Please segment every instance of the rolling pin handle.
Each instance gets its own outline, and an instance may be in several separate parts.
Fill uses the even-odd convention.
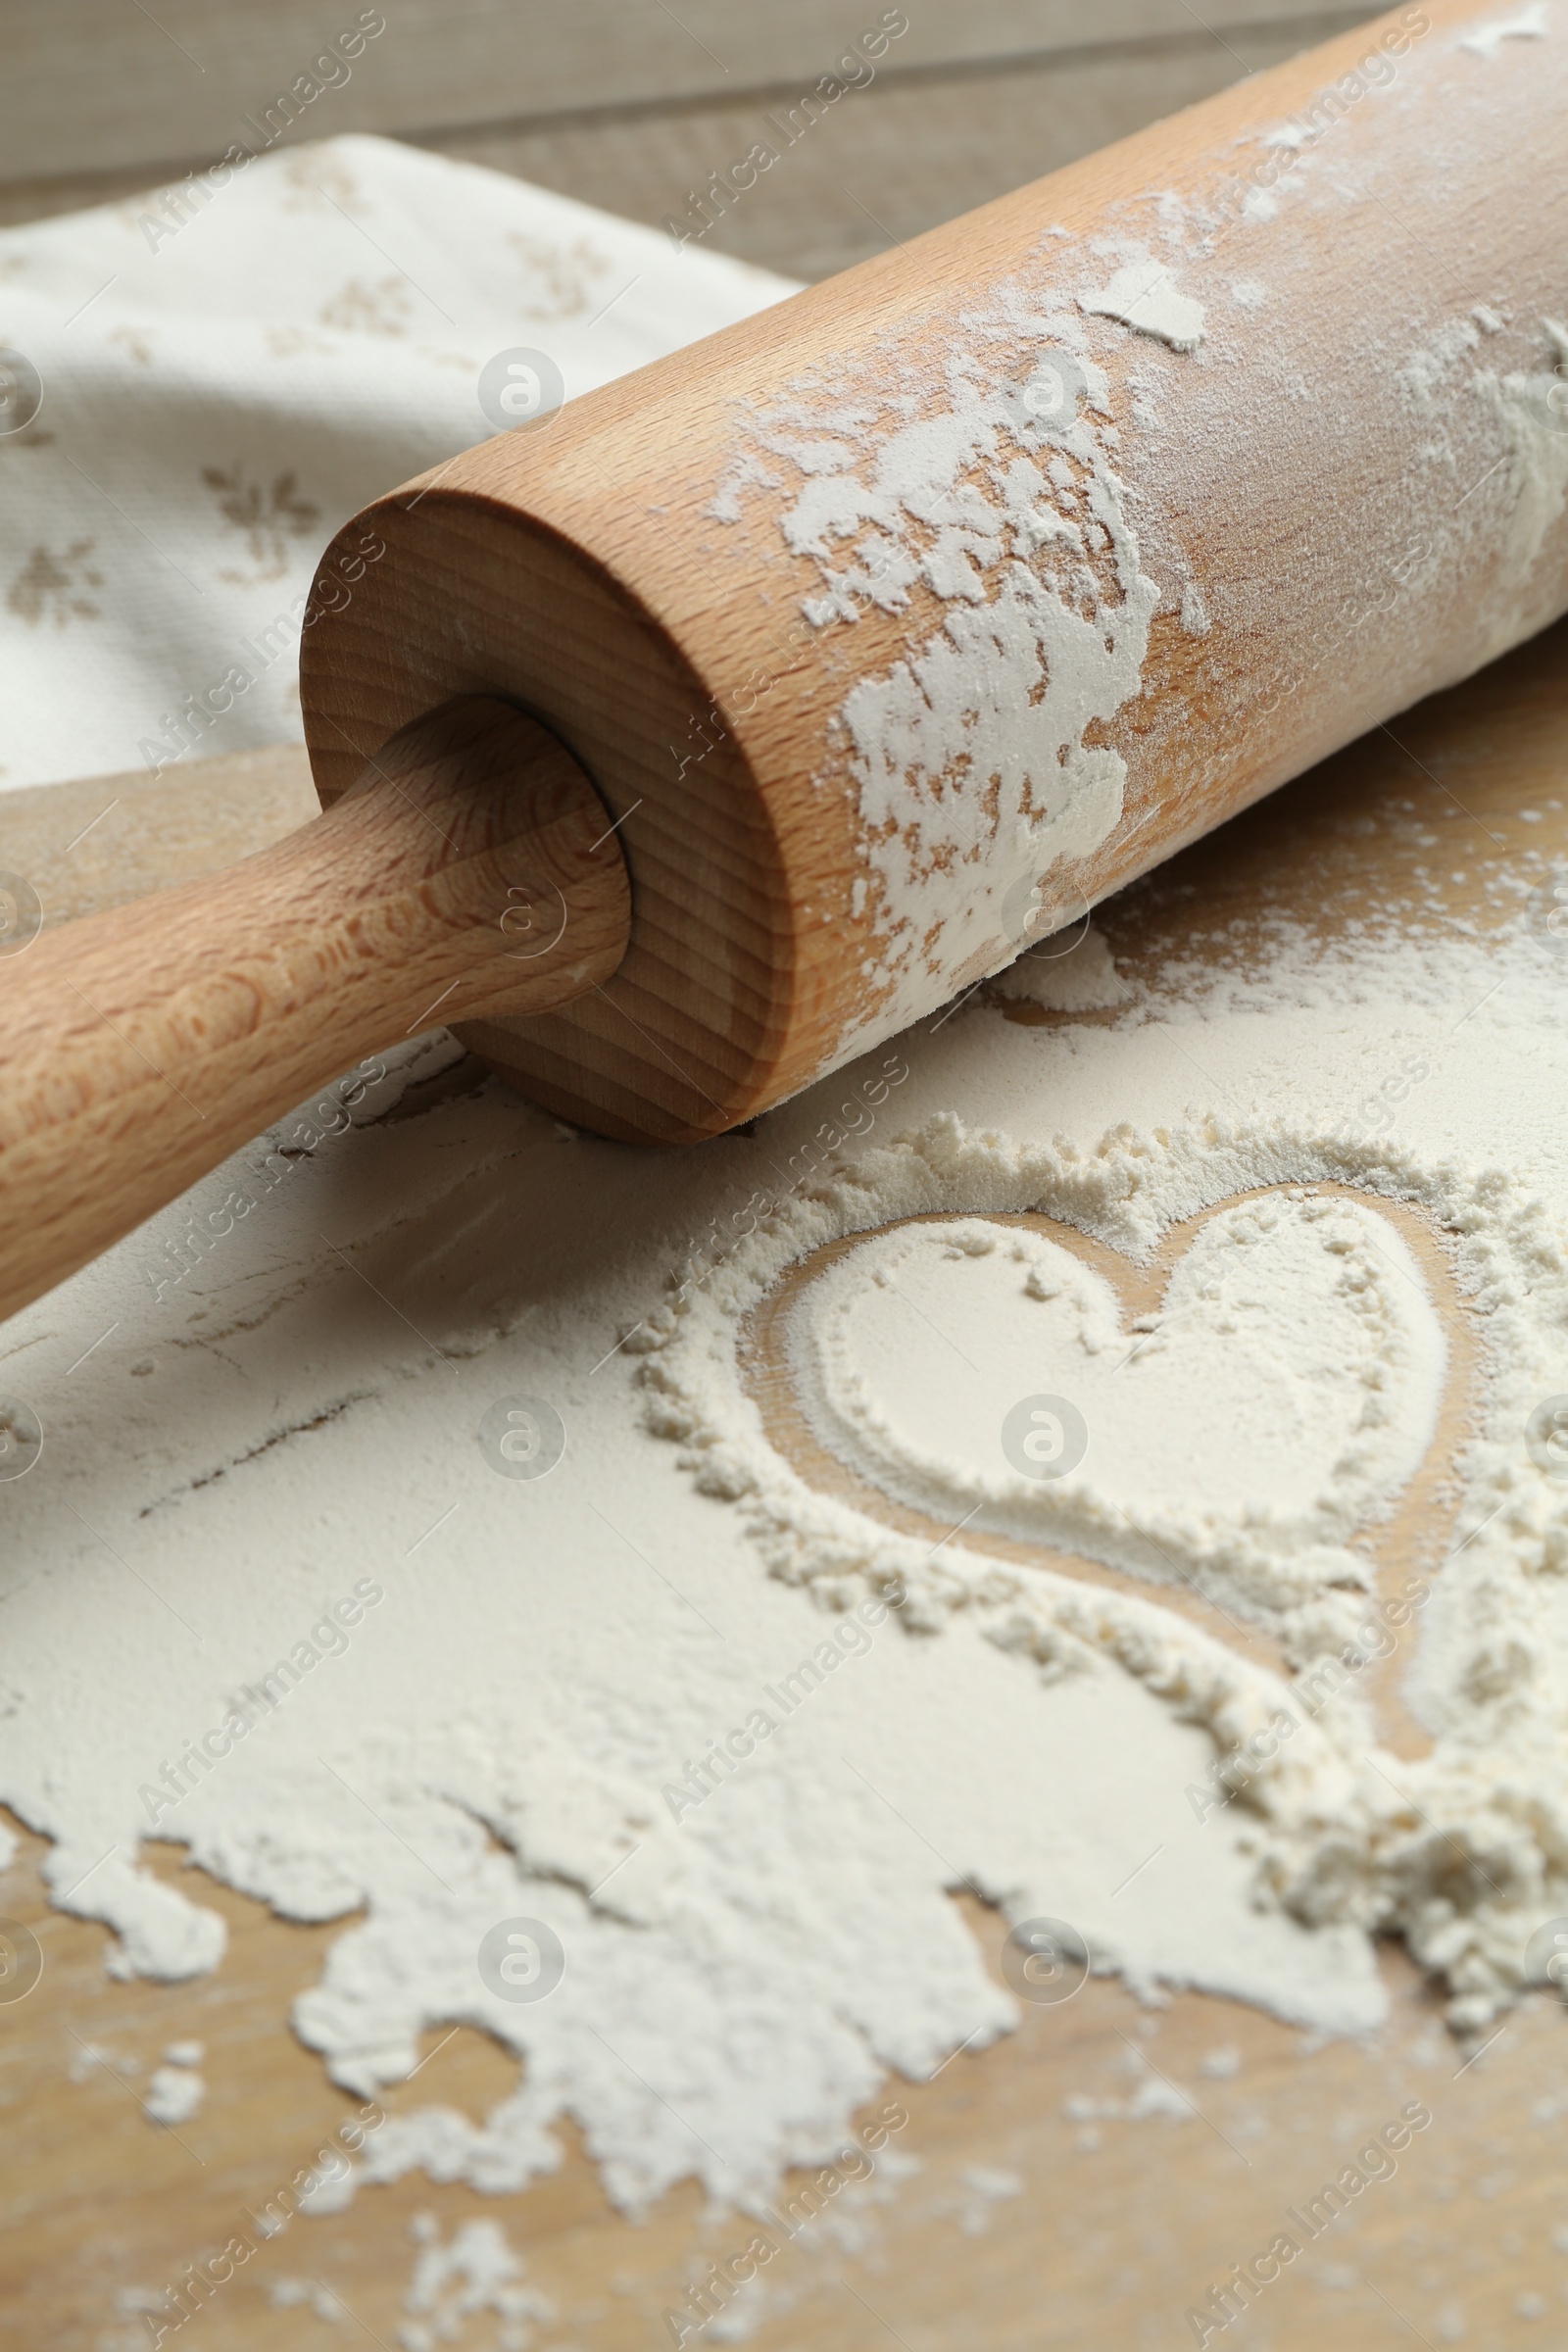
[[[0,1315],[16,1311],[121,1238],[298,1102],[371,1052],[450,1020],[530,1016],[562,1005],[608,980],[622,960],[630,934],[630,888],[615,823],[572,755],[530,716],[494,697],[463,695],[402,727],[321,817],[225,871],[38,935],[0,962]]]

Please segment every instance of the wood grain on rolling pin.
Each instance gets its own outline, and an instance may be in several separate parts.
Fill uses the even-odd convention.
[[[1137,690],[1085,737],[1126,763],[1123,815],[1099,848],[1050,868],[1044,918],[1102,895],[1379,720],[1542,626],[1568,603],[1568,539],[1550,496],[1557,446],[1496,388],[1508,374],[1549,384],[1553,351],[1541,321],[1568,310],[1568,185],[1556,163],[1565,89],[1562,42],[1511,40],[1490,59],[1457,45],[1476,9],[1438,1],[1395,14],[570,405],[550,424],[486,441],[373,510],[388,551],[340,613],[319,613],[306,638],[302,689],[316,778],[326,802],[390,730],[455,691],[490,689],[537,710],[577,754],[621,825],[636,912],[627,961],[607,990],[544,1017],[468,1025],[466,1038],[535,1098],[611,1134],[677,1141],[714,1132],[803,1085],[887,1023],[945,1003],[987,959],[948,957],[939,930],[897,1001],[883,976],[891,911],[871,871],[851,744],[836,722],[848,692],[936,637],[954,607],[916,581],[906,609],[791,632],[821,575],[780,536],[781,489],[748,489],[729,523],[710,513],[758,409],[808,378],[821,411],[907,386],[922,415],[940,399],[954,355],[982,353],[1023,381],[1040,341],[1018,328],[987,343],[972,322],[1010,284],[1066,312],[1118,267],[1115,239],[1142,241],[1206,308],[1207,338],[1190,354],[1098,318],[1086,321],[1089,354],[1105,370],[1143,570],[1162,587]],[[1342,91],[1300,161],[1262,140],[1333,84]],[[1436,365],[1425,388],[1408,364],[1446,330],[1486,347]],[[1386,34],[1386,78],[1355,97],[1347,75]],[[1281,176],[1271,218],[1243,215],[1252,172]],[[1187,210],[1180,241],[1162,243],[1160,201]],[[1179,615],[1188,581],[1208,614],[1202,635]],[[1467,321],[1479,304],[1506,322],[1494,335]],[[1534,457],[1547,489],[1532,508],[1526,471]],[[1264,292],[1250,309],[1230,289],[1250,279]]]
[[[399,733],[332,810],[225,870],[43,932],[0,965],[6,1086],[0,1104],[0,1314],[9,1314],[74,1270],[255,1135],[277,1112],[377,1047],[430,1026],[464,1004],[552,1004],[612,974],[622,956],[630,918],[626,877],[601,802],[560,743],[507,705],[477,698],[432,713]]]

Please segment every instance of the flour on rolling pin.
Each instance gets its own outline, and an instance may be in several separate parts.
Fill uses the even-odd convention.
[[[387,732],[449,694],[478,688],[521,700],[566,742],[618,821],[637,911],[629,953],[607,992],[534,1019],[469,1023],[464,1037],[537,1100],[601,1132],[678,1142],[736,1124],[996,972],[1040,937],[1327,753],[1543,626],[1568,602],[1568,230],[1555,162],[1568,80],[1568,40],[1550,5],[1496,20],[1441,0],[1406,8],[564,408],[547,433],[502,435],[368,511],[389,552],[352,603],[308,631],[301,691],[318,786],[329,801]]]
[[[947,406],[903,421],[898,395],[880,405],[875,437],[866,411],[793,403],[756,421],[755,439],[792,482],[779,526],[790,551],[816,565],[821,589],[803,608],[814,629],[857,625],[865,605],[904,614],[921,589],[948,607],[940,625],[886,669],[854,685],[838,713],[857,782],[867,872],[856,886],[875,901],[884,957],[874,972],[879,1016],[891,1001],[899,1026],[1011,957],[1022,935],[1022,900],[1054,864],[1080,861],[1111,836],[1122,816],[1127,769],[1118,752],[1084,738],[1138,693],[1160,588],[1145,571],[1113,456],[1117,442],[1107,382],[1078,322],[1061,310],[1041,318],[1039,359],[1021,372],[1012,354],[1029,316],[1022,294],[1008,308],[1007,363],[988,370],[971,355],[947,361]]]
[[[921,328],[870,340],[855,359],[756,413],[712,513],[726,523],[773,515],[784,545],[818,575],[801,610],[818,632],[856,629],[871,607],[904,620],[900,651],[844,696],[835,728],[858,793],[867,892],[877,906],[876,1003],[906,1021],[1017,953],[1020,906],[1036,876],[1059,874],[1156,816],[1157,777],[1128,778],[1136,746],[1105,728],[1143,694],[1153,622],[1214,638],[1210,659],[1262,624],[1265,664],[1247,690],[1300,730],[1274,758],[1329,748],[1321,731],[1347,667],[1408,678],[1397,701],[1465,674],[1545,621],[1564,599],[1563,551],[1541,564],[1568,487],[1568,329],[1529,303],[1471,301],[1462,270],[1434,307],[1427,287],[1409,304],[1412,139],[1428,141],[1425,170],[1512,122],[1518,74],[1493,85],[1421,10],[1409,8],[1317,102],[1215,154],[1178,189],[1152,189],[1109,209],[1096,236],[1046,226],[1027,267],[982,292],[935,338]],[[1320,503],[1347,526],[1342,544],[1325,548],[1305,508],[1293,517],[1307,583],[1285,626],[1269,629],[1256,589],[1292,601],[1247,513],[1254,490],[1265,529],[1268,487],[1252,473],[1281,434],[1344,468],[1338,490]],[[1218,564],[1188,527],[1195,482],[1216,448],[1234,467],[1243,561]],[[1378,285],[1336,287],[1325,267],[1323,238],[1387,204]],[[1467,34],[1458,47],[1492,60],[1509,36],[1545,34],[1544,9]],[[1440,643],[1417,625],[1436,594],[1453,605]],[[1335,426],[1336,409],[1367,436],[1363,452]],[[1568,312],[1568,284],[1544,290]]]

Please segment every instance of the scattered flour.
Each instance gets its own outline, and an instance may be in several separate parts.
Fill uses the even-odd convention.
[[[1086,2094],[1071,2094],[1063,2103],[1062,2113],[1068,2121],[1084,2123],[1106,2121],[1144,2122],[1153,2120],[1178,2123],[1194,2120],[1200,2112],[1194,2101],[1179,2085],[1155,2069],[1139,2053],[1130,2049],[1125,2053],[1125,2069],[1134,2079],[1134,2086],[1126,2097],[1097,2097]]]
[[[470,2320],[493,2314],[501,2323],[492,2339],[500,2352],[522,2352],[535,2340],[530,2322],[552,2317],[552,2303],[523,2283],[523,2265],[512,2251],[499,2224],[486,2218],[463,2224],[445,2243],[434,2215],[416,2214],[409,2230],[419,2250],[403,2307],[412,2316],[399,2325],[398,2339],[402,2352],[438,2352],[439,2346],[466,2341]]]
[[[991,984],[997,995],[1063,1012],[1112,1009],[1130,1001],[1133,991],[1119,978],[1105,938],[1086,921],[1025,950],[1014,962],[994,977]]]
[[[1080,308],[1087,314],[1110,318],[1183,352],[1195,351],[1204,338],[1204,316],[1202,303],[1180,292],[1167,266],[1155,260],[1128,263],[1116,271],[1105,288],[1096,294],[1080,297]]]
[[[173,2127],[191,2120],[199,2111],[205,2099],[204,2078],[187,2064],[165,2065],[156,2069],[149,2080],[143,2106],[149,2118],[156,2123]]]
[[[1188,634],[1196,636],[1206,635],[1213,624],[1203,596],[1196,581],[1189,580],[1184,584],[1180,609],[1180,624]]]
[[[1565,1899],[1556,1850],[1556,1770],[1523,1760],[1563,1751],[1556,1684],[1537,1662],[1554,1578],[1568,1565],[1568,1494],[1524,1441],[1532,1409],[1560,1389],[1568,1274],[1554,1188],[1558,1146],[1534,1106],[1556,1096],[1524,1073],[1565,978],[1522,924],[1507,947],[1461,949],[1445,972],[1421,944],[1275,968],[1282,996],[1260,1031],[1253,1026],[1270,996],[1213,982],[1214,1008],[1181,1007],[1213,1101],[1251,1096],[1246,1119],[1216,1110],[1186,1132],[1143,1124],[1105,1133],[1088,1156],[1066,1142],[1028,1149],[942,1118],[894,1152],[865,1152],[823,1216],[802,1210],[795,1246],[912,1214],[928,1218],[960,1197],[988,1210],[1038,1207],[1141,1255],[1166,1221],[1253,1183],[1286,1191],[1208,1220],[1173,1279],[1163,1334],[1178,1350],[1230,1322],[1215,1414],[1262,1434],[1234,1391],[1247,1350],[1240,1298],[1199,1276],[1259,1217],[1292,1262],[1272,1327],[1298,1330],[1271,1370],[1255,1363],[1247,1383],[1318,1370],[1317,1395],[1293,1400],[1308,1441],[1259,1509],[1240,1486],[1227,1505],[1211,1426],[1196,1427],[1174,1403],[1125,1435],[1117,1468],[1152,1519],[1162,1447],[1188,1431],[1187,1500],[1144,1558],[1115,1500],[1089,1477],[1027,1489],[997,1465],[995,1409],[985,1449],[965,1418],[1021,1312],[1040,1314],[1045,1352],[1014,1363],[1012,1395],[1054,1385],[1048,1315],[1065,1317],[1087,1392],[1117,1336],[1112,1301],[1075,1259],[973,1220],[893,1230],[831,1268],[796,1307],[794,1341],[808,1396],[845,1457],[956,1524],[960,1499],[1014,1526],[1072,1523],[1077,1545],[1160,1575],[1160,1559],[1205,1577],[1223,1556],[1230,1598],[1274,1622],[1305,1672],[1318,1650],[1357,1662],[1357,1552],[1343,1546],[1351,1522],[1373,1520],[1412,1467],[1429,1425],[1442,1360],[1426,1290],[1376,1209],[1294,1194],[1290,1181],[1333,1177],[1422,1204],[1453,1239],[1460,1284],[1482,1304],[1493,1356],[1487,1432],[1463,1455],[1466,1489],[1453,1549],[1429,1609],[1416,1696],[1440,1737],[1429,1760],[1390,1767],[1367,1758],[1365,1719],[1353,1701],[1303,1722],[1250,1795],[1283,1834],[1264,1875],[1298,1917],[1398,1922],[1417,1952],[1449,1976],[1456,2024],[1480,2023],[1525,1976],[1529,1933]],[[1065,1668],[1072,1635],[1094,1646],[1119,1642],[1098,1600],[1047,1608],[1040,1578],[965,1569],[956,1543],[934,1557],[919,1542],[857,1539],[854,1523],[762,1457],[713,1377],[718,1286],[682,1305],[652,1370],[660,1424],[682,1438],[703,1486],[742,1497],[774,1570],[831,1592],[857,1574],[909,1578],[918,1618],[999,1613],[996,1638]],[[1442,1049],[1442,1082],[1406,1112],[1408,1138],[1352,1134],[1333,1108],[1358,1056],[1387,1067],[1396,1038]],[[953,1274],[991,1288],[990,1315],[934,1317],[916,1400],[873,1326],[900,1289],[928,1310]],[[1147,1031],[1133,1020],[1087,1060],[1141,1092]],[[1054,1068],[1054,1116],[1070,1120],[1088,1049],[1085,1032]],[[1241,1695],[1211,1684],[1205,1700],[1184,1665],[1183,1704],[1213,1724]],[[1311,1255],[1330,1236],[1348,1285],[1303,1280]],[[978,1374],[949,1352],[985,1322],[988,1354]],[[1346,1342],[1330,1363],[1314,1349],[1341,1321]],[[1489,1070],[1473,1025],[1493,1004]],[[1344,1838],[1353,1817],[1362,1862],[1348,1875]],[[1476,1860],[1458,1891],[1448,1872],[1455,1848]],[[1464,1143],[1482,1133],[1494,1156],[1469,1166]],[[939,1390],[949,1408],[908,1437]],[[864,1338],[876,1361],[874,1388],[854,1348]],[[967,1018],[947,1053],[977,1045]],[[1179,1672],[1163,1650],[1157,1680]]]
[[[270,2281],[267,2290],[270,2302],[276,2309],[309,2309],[313,2317],[329,2324],[337,2323],[350,2316],[332,2288],[323,2280],[285,2276]]]
[[[1544,0],[1536,0],[1534,4],[1509,17],[1494,19],[1462,35],[1457,46],[1487,59],[1495,59],[1503,41],[1518,38],[1540,39],[1545,37],[1548,29]]]
[[[768,2198],[782,2163],[827,2162],[890,2068],[917,2078],[1006,2031],[1015,2014],[946,1893],[967,1882],[1008,1918],[1064,1917],[1143,1993],[1185,1983],[1260,2001],[1313,2031],[1366,2032],[1383,2010],[1370,1937],[1400,1933],[1473,2027],[1521,1989],[1534,1928],[1568,1909],[1567,1489],[1524,1443],[1532,1410],[1568,1385],[1568,1157],[1555,1109],[1568,1081],[1568,964],[1526,902],[1510,930],[1318,943],[1283,927],[1248,965],[1175,957],[1105,1025],[1021,1025],[982,1000],[900,1047],[908,1075],[868,1134],[789,1194],[779,1176],[838,1099],[826,1086],[707,1152],[652,1160],[564,1131],[494,1084],[419,1108],[451,1047],[403,1048],[331,1153],[310,1157],[161,1303],[143,1263],[234,1187],[233,1167],[6,1328],[2,1380],[38,1411],[49,1440],[36,1469],[4,1485],[8,1647],[0,1790],[50,1849],[55,1899],[117,1930],[120,1970],[184,1977],[221,1958],[221,1924],[183,1884],[140,1872],[146,1788],[365,1575],[385,1589],[350,1643],[191,1785],[157,1833],[290,1917],[345,1922],[294,2021],[337,2080],[366,2096],[416,2065],[424,2033],[471,2022],[523,2062],[517,2088],[481,2121],[429,2105],[389,2120],[310,2211],[414,2170],[509,2190],[560,2163],[556,2122],[577,2115],[613,2196],[634,2211],[694,2171],[720,2203]],[[1382,1752],[1352,1667],[1230,1802],[1200,1822],[1187,1791],[1296,1705],[1298,1688],[1159,1605],[1173,1564],[1284,1641],[1303,1679],[1364,1652],[1369,1531],[1420,1457],[1442,1361],[1428,1290],[1383,1203],[1419,1208],[1446,1239],[1490,1363],[1483,1419],[1458,1458],[1455,1527],[1426,1608],[1411,1693],[1435,1744],[1415,1762]],[[736,1361],[742,1319],[795,1258],[843,1237],[858,1249],[801,1296],[836,1436],[888,1485],[1123,1559],[1148,1598],[899,1531],[808,1484],[771,1446]],[[985,1440],[1011,1396],[1072,1387],[1096,1439],[1076,1478],[1025,1492]],[[1126,1331],[1112,1288],[1020,1210],[1141,1260],[1174,1221],[1191,1225],[1151,1327]],[[497,1399],[553,1400],[567,1447],[548,1477],[498,1476],[480,1428]],[[483,1938],[514,1920],[546,1923],[566,1956],[550,1997],[518,2002],[480,1972]],[[898,1323],[879,1266],[956,1336]],[[690,1241],[719,1220],[742,1239],[697,1273]],[[1349,1112],[1414,1062],[1381,1129]],[[1548,867],[1531,852],[1513,881],[1538,895]]]
[[[78,2042],[74,2045],[68,2064],[68,2079],[74,2083],[95,2079],[101,2072],[108,2071],[124,2078],[134,2077],[140,2073],[140,2063],[133,2055],[121,2053],[94,2042]]]
[[[1024,2180],[1018,2173],[1001,2168],[975,2165],[964,2168],[961,2177],[964,2193],[957,2205],[958,2226],[966,2235],[981,2235],[988,2231],[997,2206],[1014,2200],[1024,2193]]]

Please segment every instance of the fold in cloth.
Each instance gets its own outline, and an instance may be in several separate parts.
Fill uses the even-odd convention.
[[[300,739],[296,654],[307,590],[322,548],[343,520],[368,500],[554,400],[589,389],[784,298],[793,282],[495,172],[373,137],[348,136],[257,159],[228,178],[0,231],[0,790]]]

